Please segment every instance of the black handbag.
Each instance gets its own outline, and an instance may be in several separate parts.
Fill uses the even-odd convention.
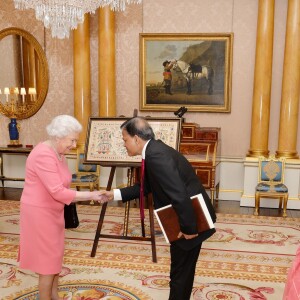
[[[71,205],[65,205],[64,210],[65,228],[77,228],[79,225],[79,221],[76,208],[76,204],[74,203],[69,204]]]

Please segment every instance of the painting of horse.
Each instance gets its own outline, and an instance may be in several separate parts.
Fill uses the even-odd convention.
[[[140,110],[159,111],[177,111],[179,107],[185,106],[189,112],[193,111],[220,112],[230,112],[231,95],[232,59],[233,33],[199,34],[185,34],[141,33],[140,38]]]
[[[209,95],[213,94],[213,85],[214,71],[212,67],[208,65],[204,65],[188,64],[188,63],[181,60],[175,60],[173,63],[173,70],[177,72],[181,72],[183,75],[186,81],[187,87],[187,94],[190,95],[192,94],[192,84],[193,80],[199,80],[203,79],[207,81],[208,85],[208,91],[207,91]]]

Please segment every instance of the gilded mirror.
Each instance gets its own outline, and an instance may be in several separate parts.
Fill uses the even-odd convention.
[[[0,113],[8,117],[14,117],[18,119],[25,119],[34,115],[41,107],[45,100],[48,90],[49,79],[48,66],[45,54],[41,46],[34,36],[22,29],[11,27],[0,31],[0,88],[1,92],[0,97]]]

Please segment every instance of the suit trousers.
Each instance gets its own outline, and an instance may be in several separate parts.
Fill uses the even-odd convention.
[[[199,256],[202,244],[201,243],[190,250],[184,250],[174,243],[170,247],[171,259],[170,282],[170,291],[169,300],[190,300],[190,298],[192,291],[197,261]]]

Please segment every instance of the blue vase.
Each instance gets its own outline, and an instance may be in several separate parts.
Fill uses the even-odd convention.
[[[11,118],[11,121],[8,126],[10,139],[11,144],[19,144],[19,133],[18,126],[16,118]]]

